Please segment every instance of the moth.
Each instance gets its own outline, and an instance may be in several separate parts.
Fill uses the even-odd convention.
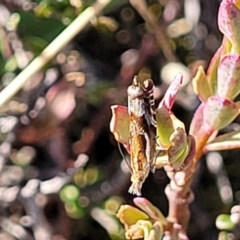
[[[131,178],[132,183],[129,189],[129,193],[131,193],[140,196],[142,186],[145,180],[149,174],[150,170],[154,171],[154,163],[156,143],[156,122],[155,105],[153,93],[154,85],[152,79],[147,79],[141,82],[136,75],[132,83],[128,88],[127,92],[128,96],[128,110],[130,121],[130,128],[129,126],[130,135],[129,143],[130,149],[130,156]]]

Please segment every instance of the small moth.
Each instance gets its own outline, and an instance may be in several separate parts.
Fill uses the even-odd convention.
[[[135,75],[132,85],[129,86],[127,91],[128,95],[128,109],[130,120],[130,138],[129,142],[130,148],[130,155],[131,179],[132,184],[129,189],[130,193],[140,196],[142,186],[150,171],[150,170],[154,171],[154,165],[156,138],[156,124],[155,105],[153,93],[153,89],[154,87],[152,79],[147,79],[141,82]]]

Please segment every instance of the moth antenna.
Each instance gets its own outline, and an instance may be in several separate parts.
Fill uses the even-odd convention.
[[[121,146],[119,142],[117,142],[118,146],[118,147],[120,154],[126,163],[130,170],[131,175],[132,174],[132,170],[130,165],[129,162],[129,160],[128,162],[121,148]]]

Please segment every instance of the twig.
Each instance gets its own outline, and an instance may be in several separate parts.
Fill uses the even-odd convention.
[[[132,5],[138,12],[148,25],[150,26],[151,30],[151,31],[154,35],[159,46],[162,50],[165,57],[166,57],[167,61],[171,61],[175,62],[177,61],[177,57],[176,57],[171,49],[171,47],[168,40],[164,34],[163,31],[162,27],[159,25],[149,12],[147,8],[147,6],[145,0],[130,0],[130,2]]]
[[[89,7],[78,16],[66,29],[62,32],[43,50],[41,54],[32,61],[13,81],[6,87],[0,92],[0,107],[13,97],[23,86],[29,79],[31,77],[36,73],[47,63],[73,38],[95,17],[99,14],[102,9],[111,1],[109,0],[98,0],[93,6]]]

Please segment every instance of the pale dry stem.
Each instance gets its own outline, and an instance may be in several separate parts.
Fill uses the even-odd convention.
[[[110,1],[111,0],[98,0],[93,6],[89,7],[80,14],[66,29],[62,32],[43,50],[41,54],[32,61],[17,77],[0,92],[0,107],[13,97],[24,85],[27,81],[45,65],[64,47],[82,30],[95,18]]]
[[[170,44],[169,41],[166,36],[165,36],[163,27],[158,23],[157,22],[151,14],[148,9],[145,0],[130,0],[130,2],[132,5],[138,12],[145,21],[146,23],[149,27],[151,31],[151,33],[153,33],[159,46],[162,50],[164,55],[169,62],[175,62],[177,61],[177,57],[175,56],[173,52]]]
[[[171,233],[171,229],[173,229],[173,225],[176,223],[181,225],[184,232],[188,231],[187,230],[190,217],[190,213],[189,206],[192,202],[194,200],[194,196],[192,192],[191,187],[192,182],[196,169],[196,165],[201,157],[203,153],[203,149],[207,142],[211,134],[205,134],[204,135],[202,131],[199,136],[195,136],[196,145],[194,144],[195,151],[192,152],[192,156],[187,156],[192,158],[189,166],[181,171],[180,172],[176,171],[171,173],[171,169],[165,169],[170,179],[170,184],[166,187],[165,192],[167,197],[169,201],[169,210],[167,219],[168,219],[168,229]],[[184,184],[180,186],[176,184],[176,176],[181,172],[184,176]]]

